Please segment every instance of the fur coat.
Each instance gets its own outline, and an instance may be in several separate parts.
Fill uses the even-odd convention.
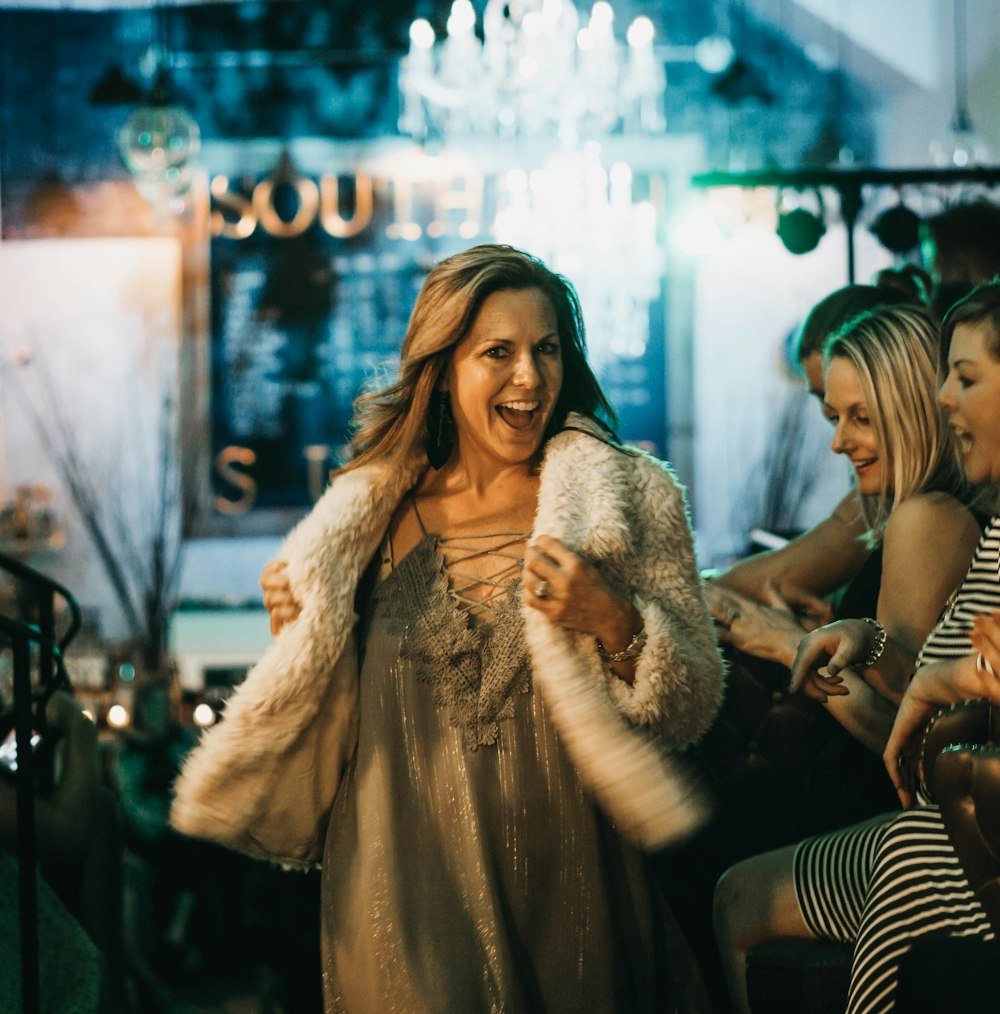
[[[722,698],[722,664],[697,573],[683,492],[666,465],[649,456],[611,446],[590,421],[571,415],[568,427],[547,441],[533,534],[548,534],[599,566],[612,583],[631,596],[644,621],[647,638],[631,686],[610,674],[598,656],[593,638],[555,626],[533,609],[523,606],[534,689],[542,694],[559,737],[582,782],[623,836],[645,848],[657,848],[690,832],[704,818],[704,804],[668,753],[697,739],[710,725]],[[315,864],[319,860],[334,795],[357,742],[358,663],[354,640],[356,588],[397,507],[427,465],[422,453],[407,465],[374,463],[337,477],[309,515],[290,533],[279,554],[303,612],[282,630],[227,704],[224,720],[206,732],[178,778],[171,818],[176,830],[291,866]]]

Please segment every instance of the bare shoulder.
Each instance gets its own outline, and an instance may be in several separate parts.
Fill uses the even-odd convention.
[[[979,525],[966,506],[952,496],[940,493],[917,494],[894,506],[890,514],[885,534],[882,577],[877,614],[880,621],[891,631],[895,639],[916,653],[939,616],[944,603],[960,582],[967,571],[980,536]]]
[[[910,546],[915,542],[931,542],[951,544],[969,542],[973,548],[980,538],[979,526],[967,506],[950,494],[941,492],[917,493],[892,508],[886,528],[885,541],[887,553],[893,545],[901,543]]]

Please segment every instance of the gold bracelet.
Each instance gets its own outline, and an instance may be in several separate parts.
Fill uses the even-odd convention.
[[[633,636],[625,648],[616,652],[607,652],[599,638],[595,637],[598,653],[605,662],[621,662],[635,659],[640,655],[647,640],[644,623]]]

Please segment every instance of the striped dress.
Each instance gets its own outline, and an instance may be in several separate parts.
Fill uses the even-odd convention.
[[[899,962],[915,938],[930,934],[994,939],[985,913],[971,892],[936,807],[925,805],[902,813],[879,817],[847,829],[807,839],[796,850],[794,861],[795,885],[801,911],[810,930],[819,938],[855,943],[847,1014],[882,1014],[893,1009]],[[975,615],[1000,609],[1000,518],[993,517],[976,550],[969,572],[925,643],[917,665],[971,654],[968,633]]]

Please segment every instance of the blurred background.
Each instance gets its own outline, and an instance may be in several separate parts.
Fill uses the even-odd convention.
[[[835,288],[901,262],[920,263],[920,221],[956,203],[994,196],[1000,147],[1000,8],[991,0],[650,0],[573,5],[572,0],[171,2],[0,2],[0,551],[62,580],[80,600],[85,626],[70,651],[70,675],[101,726],[109,781],[124,802],[130,974],[147,1009],[308,1010],[319,996],[287,993],[313,977],[314,885],[173,840],[164,826],[170,779],[200,727],[210,725],[269,638],[256,578],[342,457],[353,400],[364,385],[385,378],[428,265],[475,242],[506,241],[533,251],[576,283],[583,301],[591,360],[620,416],[622,437],[670,460],[689,490],[701,566],[718,566],[748,551],[755,529],[794,533],[821,519],[849,485],[847,467],[828,458],[828,432],[797,377],[789,342],[810,305]]]

